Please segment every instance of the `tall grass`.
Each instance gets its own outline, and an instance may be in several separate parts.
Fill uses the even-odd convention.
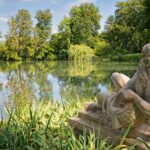
[[[72,128],[70,128],[67,122],[68,118],[77,114],[79,110],[83,109],[83,102],[79,100],[75,101],[71,101],[64,104],[63,106],[59,103],[53,104],[49,101],[50,102],[39,102],[36,107],[32,105],[28,105],[24,110],[23,107],[24,106],[20,107],[20,111],[15,111],[8,108],[6,110],[8,114],[8,118],[5,120],[1,120],[0,125],[0,149],[23,150],[23,149],[32,150],[109,150],[113,149],[116,150],[125,147],[122,143],[116,147],[112,145],[108,144],[107,140],[103,140],[97,139],[93,133],[87,136],[85,132],[78,137],[75,136]]]

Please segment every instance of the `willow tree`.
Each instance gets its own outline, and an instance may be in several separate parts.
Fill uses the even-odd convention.
[[[69,58],[70,60],[81,61],[90,61],[94,56],[94,50],[91,48],[87,46],[82,44],[83,45],[71,45],[69,51],[68,50]]]

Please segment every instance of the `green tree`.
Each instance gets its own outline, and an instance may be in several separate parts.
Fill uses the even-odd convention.
[[[35,30],[36,45],[35,58],[38,59],[53,59],[54,55],[53,57],[53,48],[52,50],[49,46],[49,42],[51,35],[51,25],[52,15],[49,9],[45,9],[47,10],[41,10],[37,11],[36,16],[37,22]]]
[[[2,53],[3,49],[2,40],[1,42],[2,35],[0,31],[0,58],[2,58]]]
[[[5,55],[5,59],[10,60],[16,60],[20,59],[19,54],[19,40],[17,32],[17,24],[16,19],[15,17],[11,17],[8,22],[8,28],[9,26],[8,32],[6,36],[6,46],[7,50],[3,53]]]
[[[19,56],[23,58],[24,59],[31,57],[35,56],[34,55],[33,40],[33,31],[31,15],[29,11],[24,9],[20,9],[22,10],[19,10],[16,16],[17,33],[19,42]]]
[[[71,24],[70,25],[72,36],[72,44],[83,44],[81,43],[88,45],[89,41],[90,41],[91,37],[94,37],[98,35],[98,31],[100,28],[100,24],[101,14],[100,16],[98,8],[93,5],[95,4],[89,3],[84,3],[86,4],[82,4],[78,7],[79,6],[75,6],[71,9],[70,14],[70,20]]]
[[[53,34],[50,42],[50,46],[54,49],[54,52],[57,57],[57,59],[65,59],[65,61],[68,57],[68,51],[70,47],[71,41],[71,34],[70,23],[70,19],[68,17],[64,17],[64,18],[60,23],[58,26],[59,33]]]
[[[50,43],[51,47],[54,49],[56,56],[57,54],[57,59],[67,59],[68,57],[68,50],[70,49],[70,45],[81,44],[82,44],[92,47],[90,48],[95,48],[95,44],[98,40],[98,35],[99,35],[98,31],[100,28],[100,23],[101,15],[99,14],[99,10],[93,4],[89,3],[85,3],[78,6],[76,6],[71,9],[69,17],[64,17],[64,18],[60,23],[58,26],[58,29],[59,33],[55,34],[53,34]]]
[[[106,23],[105,30],[102,34],[105,40],[106,39],[111,45],[112,49],[124,49],[129,51],[130,52],[139,52],[143,46],[145,44],[149,42],[150,42],[150,32],[148,28],[146,28],[146,24],[145,20],[147,20],[146,17],[147,7],[145,7],[143,1],[139,0],[126,0],[128,1],[118,2],[117,2],[116,6],[117,8],[113,17],[109,17]],[[145,1],[147,0],[143,0]]]
[[[142,3],[143,1],[143,5],[145,9],[144,10],[144,20],[145,18],[144,26],[145,28],[150,29],[150,14],[149,16],[150,10],[150,1],[148,0],[143,0]]]

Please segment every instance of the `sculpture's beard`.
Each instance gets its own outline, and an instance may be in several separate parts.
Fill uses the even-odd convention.
[[[138,68],[137,74],[137,78],[135,82],[135,88],[138,95],[142,97],[144,96],[144,92],[146,87],[147,87],[147,81],[149,76],[150,78],[150,61],[146,61],[149,59],[143,59]]]
[[[149,59],[145,65],[145,67],[149,76],[150,76],[150,70],[149,72],[150,68],[150,61]]]
[[[145,69],[147,73],[148,77],[150,77],[150,58],[148,58],[145,64]]]

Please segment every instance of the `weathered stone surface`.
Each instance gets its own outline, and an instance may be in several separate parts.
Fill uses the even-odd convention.
[[[86,130],[86,131],[88,135],[91,131],[92,132],[101,139],[103,139],[107,138],[108,140],[108,142],[110,142],[113,144],[118,144],[123,136],[125,132],[125,130],[119,131],[120,130],[115,130],[110,127],[103,125],[101,125],[101,120],[99,117],[99,116],[103,116],[103,114],[98,114],[102,112],[100,111],[93,111],[95,112],[89,111],[85,111],[83,112],[79,112],[79,116],[75,117],[69,118],[68,123],[75,129],[77,129],[74,131],[81,131],[78,133],[80,133]],[[124,144],[131,145],[135,145],[136,143],[136,150],[147,150],[147,148],[143,143],[138,140],[137,141],[137,137],[140,137],[145,140],[145,142],[149,145],[150,145],[149,138],[144,139],[145,134],[143,133],[139,133],[139,130],[131,130],[128,137],[125,139]]]

